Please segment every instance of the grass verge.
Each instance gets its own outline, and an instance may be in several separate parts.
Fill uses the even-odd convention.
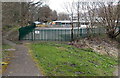
[[[2,67],[2,72],[4,72],[6,70],[7,66],[10,62],[11,57],[12,59],[13,53],[15,50],[15,48],[9,45],[3,44],[2,47],[2,57],[1,56],[0,58],[2,58],[2,62],[1,61]]]
[[[32,53],[32,55],[37,62],[40,68],[42,68],[44,75],[51,76],[113,76],[113,72],[115,69],[115,67],[118,63],[116,58],[105,55],[101,55],[97,53],[90,50],[85,49],[79,49],[74,47],[70,45],[63,44],[52,42],[43,42],[39,43],[32,43],[27,45]]]

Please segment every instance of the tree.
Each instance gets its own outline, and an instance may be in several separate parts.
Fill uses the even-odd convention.
[[[11,26],[11,27],[16,25],[17,26],[23,26],[27,25],[28,21],[35,21],[36,19],[38,6],[39,8],[43,3],[41,0],[35,3],[31,2],[3,2],[2,5],[2,16],[3,22],[2,20],[3,26],[3,27],[7,26]]]
[[[58,13],[58,20],[70,20],[69,15],[65,13]]]
[[[97,2],[89,2],[91,3],[87,3],[86,8],[87,12],[83,13],[85,14],[84,18],[85,16],[85,21],[89,23],[89,25],[87,27],[87,31],[88,37],[91,37],[90,33],[93,33],[93,29],[96,24],[96,27],[99,26],[96,20],[97,18],[98,20],[98,16],[96,15],[97,11]]]
[[[109,37],[113,39],[115,39],[119,34],[120,36],[120,28],[118,32],[118,27],[120,23],[120,0],[117,2],[117,5],[114,5],[114,2],[103,3],[99,3],[99,8],[100,6],[99,10],[100,9],[98,13],[99,18],[100,18],[102,19],[98,20],[101,25],[106,29],[106,33],[108,36]]]
[[[6,26],[10,27],[17,26],[22,26],[20,27],[24,26],[27,26],[28,24],[28,22],[33,22],[37,20],[37,21],[46,22],[50,21],[57,20],[57,12],[54,10],[53,12],[48,5],[44,4],[45,0],[40,0],[37,2],[4,2],[2,5],[3,16],[2,14],[3,22],[3,28],[4,26],[6,30],[7,29]]]
[[[51,13],[52,11],[48,5],[43,5],[45,6],[40,7],[38,13],[39,21],[44,22],[46,22],[50,20]]]
[[[112,38],[116,38],[120,33],[118,29],[118,25],[120,24],[119,22],[120,18],[120,1],[118,1],[116,5],[115,2],[100,2],[94,3],[96,2],[90,2],[87,6],[87,10],[89,11],[85,13],[85,17],[86,21],[89,21],[90,25],[88,28],[89,29],[88,33],[90,33],[95,25],[97,26],[101,26],[105,28],[106,29],[106,33],[108,36],[108,37]]]
[[[3,2],[2,5],[2,22],[3,26],[7,25],[11,26],[9,25],[15,25],[13,24],[17,25],[15,24],[19,23],[20,17],[19,9],[20,11],[19,6],[21,5],[17,2],[12,3],[14,2]]]
[[[66,11],[69,15],[71,23],[71,28],[72,26],[71,31],[71,41],[75,40],[74,39],[73,35],[74,33],[73,32],[74,26],[73,25],[74,13],[75,12],[74,5],[74,1],[71,3],[69,3],[69,2],[65,4],[65,9]]]
[[[50,17],[51,21],[54,21],[58,19],[58,16],[56,11],[54,10],[55,11],[51,11],[51,16]]]

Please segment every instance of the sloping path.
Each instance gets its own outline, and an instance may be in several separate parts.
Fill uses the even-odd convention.
[[[22,45],[18,45],[11,42],[7,40],[4,41],[16,47],[16,52],[15,50],[14,56],[11,61],[11,62],[8,66],[6,70],[3,74],[3,76],[41,76],[41,74],[39,70],[35,64],[31,56],[29,55],[28,50],[25,46],[21,44]]]
[[[3,36],[3,41],[4,43],[12,46],[16,48],[16,51],[15,51],[10,63],[7,68],[5,72],[1,74],[4,76],[41,76],[41,74],[39,70],[35,64],[31,56],[29,55],[28,50],[25,46],[21,44],[21,45],[16,44],[6,39],[7,36],[8,38],[8,34],[9,35],[16,29],[13,29],[9,31],[6,33],[7,34]]]

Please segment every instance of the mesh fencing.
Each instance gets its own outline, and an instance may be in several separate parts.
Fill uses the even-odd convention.
[[[71,41],[71,29],[51,29],[47,28],[49,29],[45,28],[47,29],[35,29],[27,34],[22,38],[20,39],[23,40],[36,40],[51,41]],[[105,29],[103,28],[94,28],[90,29],[89,27],[89,29],[85,28],[81,28],[78,30],[79,29],[74,29],[73,32],[74,33],[73,36],[73,40],[77,39],[79,36],[79,38],[83,38],[87,37],[91,35],[96,36],[98,36],[105,33]]]

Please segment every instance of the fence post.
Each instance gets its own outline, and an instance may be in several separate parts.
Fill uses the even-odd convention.
[[[46,41],[48,41],[48,30],[46,28]]]
[[[56,40],[56,29],[54,30],[55,34],[55,42]]]
[[[65,30],[65,36],[64,34],[65,38],[64,36],[66,42],[66,28]]]
[[[33,42],[33,32],[31,32],[31,39]]]
[[[21,34],[20,29],[19,30],[19,40],[21,40],[21,36],[20,38]]]
[[[45,39],[43,40],[47,41],[47,39],[46,36],[47,38],[46,32],[46,28],[44,31]]]
[[[61,30],[61,42],[62,40],[62,28]]]
[[[73,27],[71,30],[71,41],[73,41]]]
[[[80,38],[82,35],[82,31],[81,33],[82,29],[80,27]]]
[[[35,29],[33,30],[34,34],[34,40],[36,40],[36,35],[35,37],[36,33],[35,35]]]
[[[59,29],[57,29],[58,33],[58,42],[59,40]]]

